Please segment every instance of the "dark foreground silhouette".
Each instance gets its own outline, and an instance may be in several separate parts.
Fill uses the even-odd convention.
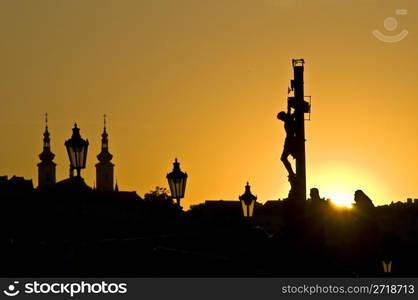
[[[180,164],[176,159],[173,164],[173,171],[166,175],[174,201],[164,189],[158,188],[141,198],[134,192],[122,192],[114,183],[114,166],[104,117],[101,152],[97,155],[96,174],[97,187],[93,189],[86,185],[81,177],[81,170],[85,168],[89,142],[81,137],[79,129],[75,123],[71,138],[65,142],[70,162],[69,178],[56,183],[56,166],[50,146],[50,136],[46,114],[43,147],[38,166],[38,188],[34,189],[31,181],[18,177],[0,177],[0,275],[4,277],[175,277],[206,276],[262,277],[399,276],[416,277],[418,273],[418,201],[377,207],[363,191],[356,190],[353,209],[336,208],[329,200],[321,199],[317,189],[311,189],[310,197],[306,201],[305,116],[310,113],[310,102],[305,101],[303,76],[305,60],[295,59],[291,61],[295,73],[289,91],[294,95],[287,98],[287,112],[280,112],[277,117],[283,122],[286,135],[281,159],[287,171],[291,188],[287,199],[280,201],[268,201],[263,205],[257,203],[248,183],[238,201],[207,201],[184,212],[179,203],[184,196],[188,174],[180,170]],[[295,169],[290,165],[289,156],[295,158]]]
[[[101,192],[88,188],[82,180],[75,177],[61,182],[46,190],[32,188],[31,183],[18,178],[10,180],[2,178],[0,185],[0,254],[1,276],[11,277],[22,276],[46,277],[51,276],[143,276],[150,277],[216,276],[260,277],[375,276],[418,276],[418,260],[418,203],[400,203],[387,206],[375,207],[369,198],[361,191],[356,192],[356,203],[352,209],[340,209],[320,197],[317,190],[312,190],[310,199],[301,206],[296,206],[290,201],[269,201],[263,205],[257,203],[251,221],[243,218],[240,201],[207,201],[186,212],[176,205],[164,190],[158,189],[142,198],[133,192]],[[382,261],[392,262],[391,273],[384,273]]]

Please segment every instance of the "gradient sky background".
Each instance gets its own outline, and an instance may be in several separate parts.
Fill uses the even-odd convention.
[[[312,120],[306,123],[308,188],[319,187],[321,196],[352,199],[355,189],[363,189],[377,205],[418,196],[418,50],[418,2],[397,0],[316,1],[288,0],[148,0],[24,1],[0,0],[0,97],[1,101],[0,118],[0,174],[33,178],[36,186],[38,155],[42,151],[43,113],[48,112],[53,151],[56,155],[57,180],[68,177],[68,159],[63,142],[70,137],[73,123],[77,120],[83,137],[90,140],[88,167],[82,173],[88,184],[93,185],[103,123],[102,114],[107,113],[110,147],[120,190],[135,190],[141,195],[158,185],[167,187],[165,176],[171,169],[174,157],[178,157],[182,167],[189,175],[184,206],[210,199],[237,199],[248,179],[260,201],[286,197],[289,189],[285,170],[279,159],[284,139],[282,124],[276,118],[277,112],[286,108],[287,88],[292,77],[291,58],[305,58],[305,95],[312,95]],[[410,33],[403,41],[392,44],[377,40],[371,33],[375,28],[391,36],[406,28]],[[396,17],[400,25],[392,33],[385,30],[382,22],[389,16]],[[408,9],[408,15],[396,16],[395,9]]]

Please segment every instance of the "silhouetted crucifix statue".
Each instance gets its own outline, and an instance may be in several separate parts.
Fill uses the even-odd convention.
[[[305,132],[304,128],[305,114],[310,112],[310,103],[305,101],[303,81],[304,63],[304,59],[293,59],[292,63],[294,71],[294,78],[291,82],[291,86],[288,91],[289,92],[294,91],[294,97],[288,97],[287,104],[287,112],[283,111],[279,112],[277,116],[278,119],[284,122],[284,127],[286,134],[283,150],[280,158],[284,165],[288,173],[289,181],[291,185],[291,189],[289,193],[289,198],[304,201],[306,200],[306,173],[305,150]],[[295,160],[296,170],[294,171],[290,162],[288,160],[290,154]]]
[[[289,155],[296,159],[296,129],[295,118],[294,113],[280,111],[277,116],[278,119],[284,122],[284,127],[286,134],[283,150],[280,158],[284,165],[288,173],[289,182],[292,184],[296,180],[296,175],[292,168],[292,167],[288,159]]]

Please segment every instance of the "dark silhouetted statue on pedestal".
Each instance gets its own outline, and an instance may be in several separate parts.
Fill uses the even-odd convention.
[[[293,59],[292,63],[294,71],[294,78],[291,82],[291,87],[289,88],[289,92],[294,91],[294,97],[288,97],[287,104],[287,112],[282,111],[278,113],[277,118],[284,122],[284,128],[286,132],[286,136],[283,150],[282,152],[281,159],[288,173],[288,176],[291,187],[288,198],[295,203],[304,203],[306,200],[306,173],[305,150],[305,132],[304,128],[305,114],[310,112],[310,104],[305,100],[303,83],[304,61],[303,59]],[[296,172],[293,171],[291,164],[288,159],[290,154],[296,161]]]

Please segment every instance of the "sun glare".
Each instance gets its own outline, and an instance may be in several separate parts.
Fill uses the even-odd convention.
[[[339,191],[335,191],[327,194],[327,198],[328,198],[335,204],[340,207],[351,208],[352,208],[353,198],[353,193],[349,194],[345,193],[347,192]]]
[[[309,183],[310,187],[318,187],[320,194],[320,196],[331,200],[336,206],[346,208],[352,208],[354,203],[354,195],[356,190],[361,189],[373,200],[373,195],[369,191],[373,189],[377,190],[377,185],[375,178],[365,171],[348,165],[341,165],[337,163],[332,165],[323,166],[315,172],[320,175],[310,178]],[[381,187],[378,190],[385,189]]]

